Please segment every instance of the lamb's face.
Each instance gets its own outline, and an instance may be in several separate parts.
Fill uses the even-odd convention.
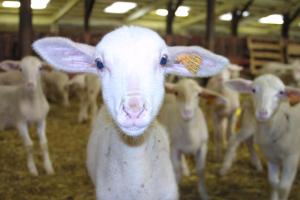
[[[176,97],[176,99],[179,111],[182,119],[185,120],[189,120],[193,118],[196,110],[198,108],[199,96],[201,89],[195,81],[191,79],[182,79],[176,84],[172,84],[173,86],[166,84],[167,90],[172,91],[172,92]]]
[[[40,69],[42,65],[42,62],[37,58],[33,56],[27,56],[23,58],[20,63],[20,67],[22,74],[23,80],[24,78],[25,85],[28,90],[32,90],[36,88],[37,87],[40,76]]]
[[[265,121],[269,119],[271,117],[278,107],[280,101],[285,95],[285,87],[281,80],[275,76],[271,75],[267,75],[259,77],[258,78],[254,80],[252,87],[253,99],[255,109],[255,113],[258,120],[261,121]]]
[[[123,28],[116,32],[113,32],[105,36],[101,42],[97,45],[95,59],[102,62],[104,67],[99,72],[101,77],[103,97],[104,101],[117,125],[127,134],[133,136],[141,134],[149,125],[158,112],[164,93],[164,66],[160,64],[162,57],[167,55],[167,47],[162,39],[154,32],[137,29],[134,31]]]

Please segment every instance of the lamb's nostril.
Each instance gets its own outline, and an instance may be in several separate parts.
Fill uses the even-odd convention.
[[[259,110],[258,114],[259,116],[264,118],[268,116],[268,111],[264,109],[260,110]]]
[[[145,107],[144,101],[139,97],[128,97],[124,102],[122,108],[124,113],[126,113],[127,117],[133,119],[138,119],[142,115],[146,108]]]

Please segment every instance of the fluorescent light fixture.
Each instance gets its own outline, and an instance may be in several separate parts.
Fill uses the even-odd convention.
[[[263,17],[258,20],[260,23],[267,24],[283,24],[283,16],[279,14],[273,14],[265,17]]]
[[[158,9],[155,11],[156,15],[163,16],[167,16],[168,14],[168,10],[164,9]]]
[[[31,0],[31,8],[34,9],[45,9],[47,6],[50,0]]]
[[[232,19],[232,14],[230,13],[226,13],[220,16],[219,17],[220,20],[225,21],[231,21]],[[248,11],[244,11],[243,13],[243,17],[245,17],[249,16],[249,12]]]
[[[189,15],[189,13],[190,7],[184,6],[179,6],[176,11],[175,14],[178,17],[185,17]],[[168,10],[166,9],[158,9],[154,12],[158,15],[161,16],[167,16],[168,14]]]
[[[190,7],[184,6],[179,6],[176,11],[175,14],[176,16],[181,17],[187,17],[189,14]]]
[[[227,13],[223,14],[220,16],[219,17],[220,20],[225,21],[231,21],[232,19],[232,14],[230,13]]]
[[[125,2],[117,1],[119,2],[115,2],[109,6],[104,9],[104,12],[108,13],[112,13],[121,14],[125,13],[134,8],[138,5],[137,4],[133,2]]]
[[[3,1],[2,4],[3,7],[12,8],[19,8],[20,6],[20,2],[18,1]]]
[[[50,0],[32,0],[31,3],[31,8],[34,9],[45,9]],[[19,8],[20,6],[20,2],[18,1],[3,1],[2,4],[3,7],[14,8]]]

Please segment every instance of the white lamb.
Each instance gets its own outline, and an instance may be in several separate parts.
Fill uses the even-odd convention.
[[[101,87],[98,78],[98,76],[94,74],[90,74],[86,73],[87,74],[81,74],[77,75],[70,80],[69,83],[70,89],[74,90],[80,101],[80,108],[78,118],[78,122],[81,123],[87,121],[89,117],[89,112],[92,120],[96,117],[98,109],[97,100],[98,97],[100,92]]]
[[[70,72],[89,72],[97,74],[101,77],[102,93],[105,105],[100,110],[93,127],[88,146],[88,154],[87,165],[89,173],[96,188],[97,199],[106,200],[142,200],[173,200],[178,199],[178,191],[169,153],[169,143],[166,131],[155,119],[164,96],[164,76],[168,73],[174,73],[189,76],[211,76],[221,70],[229,62],[225,59],[199,47],[168,47],[159,35],[151,30],[144,28],[132,26],[125,26],[105,35],[99,43],[94,47],[74,42],[65,38],[56,37],[40,39],[33,44],[34,49],[45,59],[55,67]],[[200,68],[193,74],[183,66],[191,67],[188,62],[176,62],[176,58],[183,53],[187,60],[201,57]],[[192,67],[199,67],[198,63]]]
[[[254,80],[253,82],[245,79],[238,79],[229,81],[225,84],[237,91],[252,94],[256,119],[258,128],[255,136],[258,144],[267,159],[269,180],[272,188],[271,200],[288,200],[289,193],[297,171],[300,152],[299,144],[300,142],[300,129],[299,125],[300,117],[300,105],[291,106],[282,100],[289,98],[291,100],[297,99],[299,102],[300,90],[294,88],[286,87],[284,85],[280,79],[273,75],[262,75]]]
[[[33,123],[37,125],[37,132],[44,159],[44,168],[49,175],[54,173],[51,161],[49,157],[46,133],[45,131],[46,127],[46,119],[49,108],[49,106],[42,90],[40,75],[40,69],[42,65],[41,61],[37,58],[32,56],[26,56],[15,67],[19,66],[22,71],[22,75],[24,79],[24,83],[20,85],[8,86],[0,86],[0,130],[12,127],[17,128],[26,148],[27,154],[27,165],[31,174],[34,175],[39,175],[33,157],[33,143],[28,132],[28,125]]]
[[[223,96],[227,99],[227,104],[220,104],[217,102],[212,102],[208,108],[209,113],[213,124],[214,140],[214,144],[215,154],[218,161],[220,161],[222,157],[222,151],[225,146],[225,144],[230,137],[235,131],[237,120],[236,110],[240,107],[239,94],[235,91],[225,86],[224,82],[238,76],[242,68],[237,65],[231,64],[219,74],[213,77],[208,81],[207,88],[221,94]]]
[[[207,152],[208,134],[206,120],[202,111],[199,107],[199,96],[206,98],[215,99],[219,101],[226,101],[221,96],[212,91],[200,87],[195,80],[189,79],[181,79],[178,83],[174,84],[170,83],[165,84],[167,93],[170,93],[165,96],[165,100],[159,115],[158,118],[161,123],[166,126],[169,133],[170,133],[171,145],[171,150],[172,160],[178,182],[180,181],[183,171],[181,163],[182,154],[191,154],[195,156],[197,171],[199,178],[198,189],[202,200],[207,200],[208,196],[206,191],[204,169],[205,171],[205,165]]]

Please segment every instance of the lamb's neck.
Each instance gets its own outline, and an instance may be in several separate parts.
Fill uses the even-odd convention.
[[[270,119],[265,122],[258,122],[259,129],[260,131],[259,132],[265,136],[269,137],[271,136],[275,137],[279,137],[279,135],[283,134],[288,131],[288,124],[290,119],[289,118],[289,114],[287,110],[282,107],[284,105],[280,104],[278,108],[273,115],[272,115]]]

